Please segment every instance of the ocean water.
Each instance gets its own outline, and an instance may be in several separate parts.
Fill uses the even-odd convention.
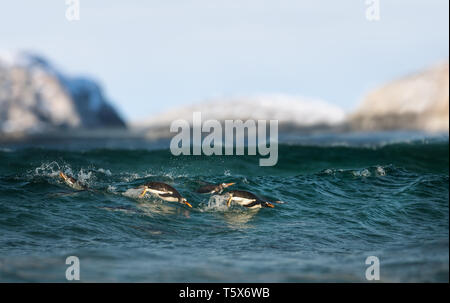
[[[371,136],[355,138],[313,137],[302,141],[289,138],[279,145],[279,163],[273,167],[258,167],[259,156],[172,156],[164,143],[140,142],[88,142],[78,141],[21,145],[3,145],[0,150],[0,282],[31,282],[66,281],[66,258],[73,255],[79,257],[81,281],[90,282],[366,282],[367,256],[377,256],[380,261],[380,282],[449,282],[449,138],[411,140],[407,139],[384,140],[385,135]],[[228,210],[223,197],[197,194],[193,191],[202,183],[237,182],[231,189],[245,189],[265,198],[287,202],[271,208],[254,211],[234,206]],[[138,198],[136,187],[148,181],[162,181],[173,185],[192,204],[193,208],[160,200],[154,197]],[[69,187],[58,178],[59,170],[68,173],[87,185],[91,190],[78,192]]]

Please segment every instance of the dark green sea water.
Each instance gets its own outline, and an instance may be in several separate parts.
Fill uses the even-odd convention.
[[[212,282],[225,281],[242,282],[365,281],[366,257],[373,255],[379,257],[381,281],[449,281],[449,143],[447,138],[436,140],[408,140],[387,144],[366,140],[337,144],[323,138],[311,142],[279,144],[279,163],[274,167],[258,167],[259,156],[172,156],[164,144],[105,144],[101,146],[80,142],[67,145],[47,144],[28,146],[5,146],[0,149],[0,281],[65,281],[66,257],[73,255],[80,258],[81,281],[162,282]],[[193,193],[200,181],[213,182],[237,182],[231,189],[246,189],[266,198],[284,200],[287,204],[276,204],[276,208],[253,211],[237,207],[225,208],[223,199]],[[193,205],[193,209],[152,198],[138,199],[132,188],[152,180],[167,182],[179,190]],[[70,174],[87,184],[93,191],[76,192],[57,179],[60,170]]]

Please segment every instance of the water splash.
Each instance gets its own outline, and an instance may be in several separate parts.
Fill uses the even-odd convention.
[[[141,198],[139,197],[142,192],[142,189],[135,188],[131,188],[122,193],[123,196],[135,199]]]

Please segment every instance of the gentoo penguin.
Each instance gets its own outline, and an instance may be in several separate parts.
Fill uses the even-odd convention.
[[[202,186],[195,191],[198,193],[210,193],[212,194],[217,193],[221,194],[225,188],[226,188],[235,184],[236,183],[221,183],[221,184],[214,185],[216,184],[209,184]]]
[[[251,209],[264,208],[274,208],[274,205],[272,203],[268,202],[262,200],[252,193],[247,191],[237,190],[234,190],[227,192],[223,195],[227,197],[228,197],[227,202],[227,206],[230,207],[232,201],[240,205]]]
[[[140,197],[144,197],[147,192],[149,192],[153,194],[166,201],[173,202],[178,202],[186,205],[192,208],[192,205],[186,201],[176,189],[169,185],[161,182],[150,182],[138,187],[143,189],[142,194],[141,192]]]
[[[74,189],[79,190],[86,190],[88,189],[87,186],[81,183],[77,180],[71,176],[67,175],[61,171],[60,171],[59,175],[67,185],[68,185]]]

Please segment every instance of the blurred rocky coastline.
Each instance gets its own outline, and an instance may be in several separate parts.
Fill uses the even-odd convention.
[[[282,95],[264,95],[216,99],[192,105],[181,106],[154,116],[142,121],[132,121],[128,127],[117,111],[106,98],[98,83],[90,79],[79,77],[70,77],[62,73],[43,57],[30,53],[0,53],[0,141],[54,138],[135,138],[158,139],[172,137],[169,128],[172,121],[182,119],[192,122],[193,112],[201,112],[203,121],[211,119],[223,121],[227,119],[238,120],[279,120],[279,132],[295,134],[368,132],[391,131],[449,132],[449,66],[448,61],[432,66],[424,70],[387,83],[368,93],[356,110],[346,113],[341,108],[321,100]]]
[[[181,118],[192,123],[192,112],[201,112],[203,121],[210,119],[221,121],[227,119],[247,121],[247,119],[260,120],[275,119],[279,121],[279,131],[285,133],[298,134],[366,132],[405,131],[429,133],[438,133],[449,132],[449,65],[447,61],[418,72],[390,82],[369,92],[356,110],[346,113],[339,107],[321,100],[314,100],[298,97],[278,95],[267,95],[213,100],[206,102],[177,108],[154,116],[133,126],[142,129],[148,138],[170,137],[169,128],[170,122]]]

